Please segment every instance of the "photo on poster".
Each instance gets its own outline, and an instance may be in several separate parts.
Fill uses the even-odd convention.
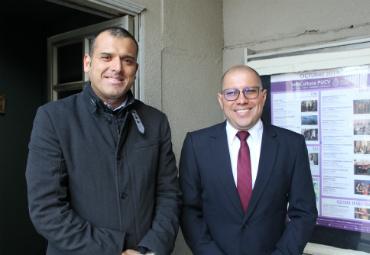
[[[320,205],[319,207],[320,201],[320,193],[319,180],[316,181],[314,180],[319,178],[313,178],[313,186],[315,194],[316,207],[318,211],[319,215],[320,213]]]
[[[359,100],[353,100],[353,114],[369,114],[370,112],[370,99],[363,99]]]
[[[319,198],[320,196],[319,192],[320,188],[319,187],[319,183],[315,182],[313,182],[313,186],[315,194],[315,199],[317,203],[319,202]]]
[[[355,158],[354,163],[354,174],[357,175],[369,175],[370,177],[370,161],[368,160],[356,160]]]
[[[356,180],[354,181],[355,185],[354,194],[361,195],[370,195],[370,180]]]
[[[366,208],[359,208],[355,207],[354,209],[355,213],[355,215],[354,215],[356,219],[369,220],[370,220],[369,216],[370,210],[370,209]]]
[[[353,122],[353,129],[354,135],[370,135],[370,119],[355,119]]]
[[[301,125],[316,125],[318,124],[317,119],[317,115],[310,115],[308,116],[301,116]]]
[[[320,162],[319,161],[320,147],[318,146],[307,146],[309,162],[310,164],[310,168],[312,176],[320,175],[320,170],[319,166]]]
[[[354,141],[354,154],[370,154],[370,141]]]
[[[318,141],[318,130],[317,128],[315,129],[303,129],[301,130],[301,134],[304,136],[306,141]]]
[[[309,156],[309,161],[311,166],[316,165],[318,165],[318,153],[310,153],[308,154]]]
[[[317,100],[309,100],[307,101],[301,101],[301,112],[317,112]]]

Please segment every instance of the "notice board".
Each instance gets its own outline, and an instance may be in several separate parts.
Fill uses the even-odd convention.
[[[263,85],[268,91],[269,98],[265,106],[262,118],[266,121],[278,126],[286,128],[301,134],[305,137],[313,180],[319,217],[310,242],[357,250],[370,251],[370,107],[370,65],[348,67],[323,70],[317,70],[268,76],[262,76]]]

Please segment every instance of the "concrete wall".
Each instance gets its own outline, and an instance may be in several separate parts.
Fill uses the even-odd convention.
[[[172,132],[174,151],[178,162],[183,141],[187,132],[206,127],[214,124],[223,121],[223,114],[217,100],[217,94],[220,89],[220,81],[222,74],[222,55],[223,39],[222,0],[190,0],[184,1],[162,0],[134,0],[148,8],[141,14],[141,32],[145,34],[142,48],[145,52],[145,63],[138,63],[145,66],[145,75],[141,81],[144,91],[144,101],[148,104],[160,109],[166,113],[169,119]]]
[[[353,1],[341,0],[332,1],[326,0],[313,0],[309,1],[301,0],[266,0],[262,1],[244,0],[223,0],[224,41],[223,62],[223,71],[234,65],[244,63],[243,50],[247,47],[257,52],[272,51],[276,49],[292,48],[316,44],[320,44],[333,41],[365,36],[370,36],[370,17],[369,13],[370,5],[370,1],[364,0],[351,0]]]
[[[180,153],[183,141],[187,132],[210,126],[223,121],[223,113],[217,101],[217,94],[220,89],[220,81],[222,74],[222,55],[223,39],[222,0],[188,0],[184,1],[162,0],[133,0],[147,8],[142,14],[140,31],[144,34],[145,38],[140,37],[142,45],[141,52],[145,54],[144,63],[138,63],[146,70],[141,80],[142,97],[146,103],[159,109],[167,114],[171,126],[173,147],[178,164],[180,157]],[[173,254],[179,255],[191,253],[180,234]]]

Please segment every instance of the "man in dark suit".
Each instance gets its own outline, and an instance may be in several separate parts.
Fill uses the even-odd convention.
[[[315,198],[306,145],[302,135],[261,122],[261,116],[266,97],[266,90],[263,89],[260,77],[253,69],[245,66],[235,66],[226,72],[222,80],[222,93],[218,94],[218,99],[226,117],[227,121],[205,129],[188,133],[184,142],[180,162],[180,186],[183,193],[182,198],[183,206],[180,224],[186,241],[195,255],[247,255],[272,254],[276,255],[301,254],[312,233],[317,216]],[[286,214],[288,214],[291,222],[286,225]]]
[[[173,249],[178,230],[181,204],[175,159],[172,149],[170,129],[166,116],[161,112],[134,99],[130,89],[136,79],[138,46],[136,40],[124,29],[117,27],[111,27],[100,32],[92,38],[89,54],[84,56],[84,71],[89,73],[90,81],[83,92],[45,105],[39,108],[36,116],[29,146],[29,155],[26,173],[30,216],[38,232],[48,240],[47,254],[54,255],[70,254],[81,255],[122,255],[151,254],[170,255]]]

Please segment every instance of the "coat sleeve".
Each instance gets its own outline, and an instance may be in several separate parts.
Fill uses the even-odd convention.
[[[68,201],[68,173],[60,144],[58,135],[46,110],[40,106],[36,116],[29,146],[29,154],[26,172],[26,176],[30,217],[37,231],[51,243],[66,254],[75,255],[92,254],[121,255],[124,244],[125,233],[109,229],[96,227],[85,221],[74,212]]]
[[[289,192],[288,197],[289,204],[288,213],[290,220],[281,238],[277,244],[276,249],[272,254],[275,255],[298,254],[302,254],[305,246],[307,243],[312,233],[318,215],[317,211],[314,191],[313,186],[312,177],[309,164],[307,149],[303,135],[299,142],[297,155]]]
[[[193,147],[192,137],[190,133],[188,133],[185,139],[181,154],[180,163],[180,171],[179,175],[181,191],[182,191],[182,201],[183,203],[181,219],[181,228],[185,239],[190,248],[195,255],[225,255],[225,254],[210,234],[207,224],[203,217],[202,206],[203,208],[202,194],[201,181]]]
[[[175,156],[172,149],[171,132],[167,118],[165,117],[163,124],[160,150],[159,155],[159,160],[157,169],[156,186],[155,190],[156,194],[156,198],[152,224],[152,226],[148,232],[139,243],[139,248],[143,247],[162,255],[169,255],[173,251],[179,227],[179,218],[181,210],[181,192],[179,188],[178,173],[176,165]]]

